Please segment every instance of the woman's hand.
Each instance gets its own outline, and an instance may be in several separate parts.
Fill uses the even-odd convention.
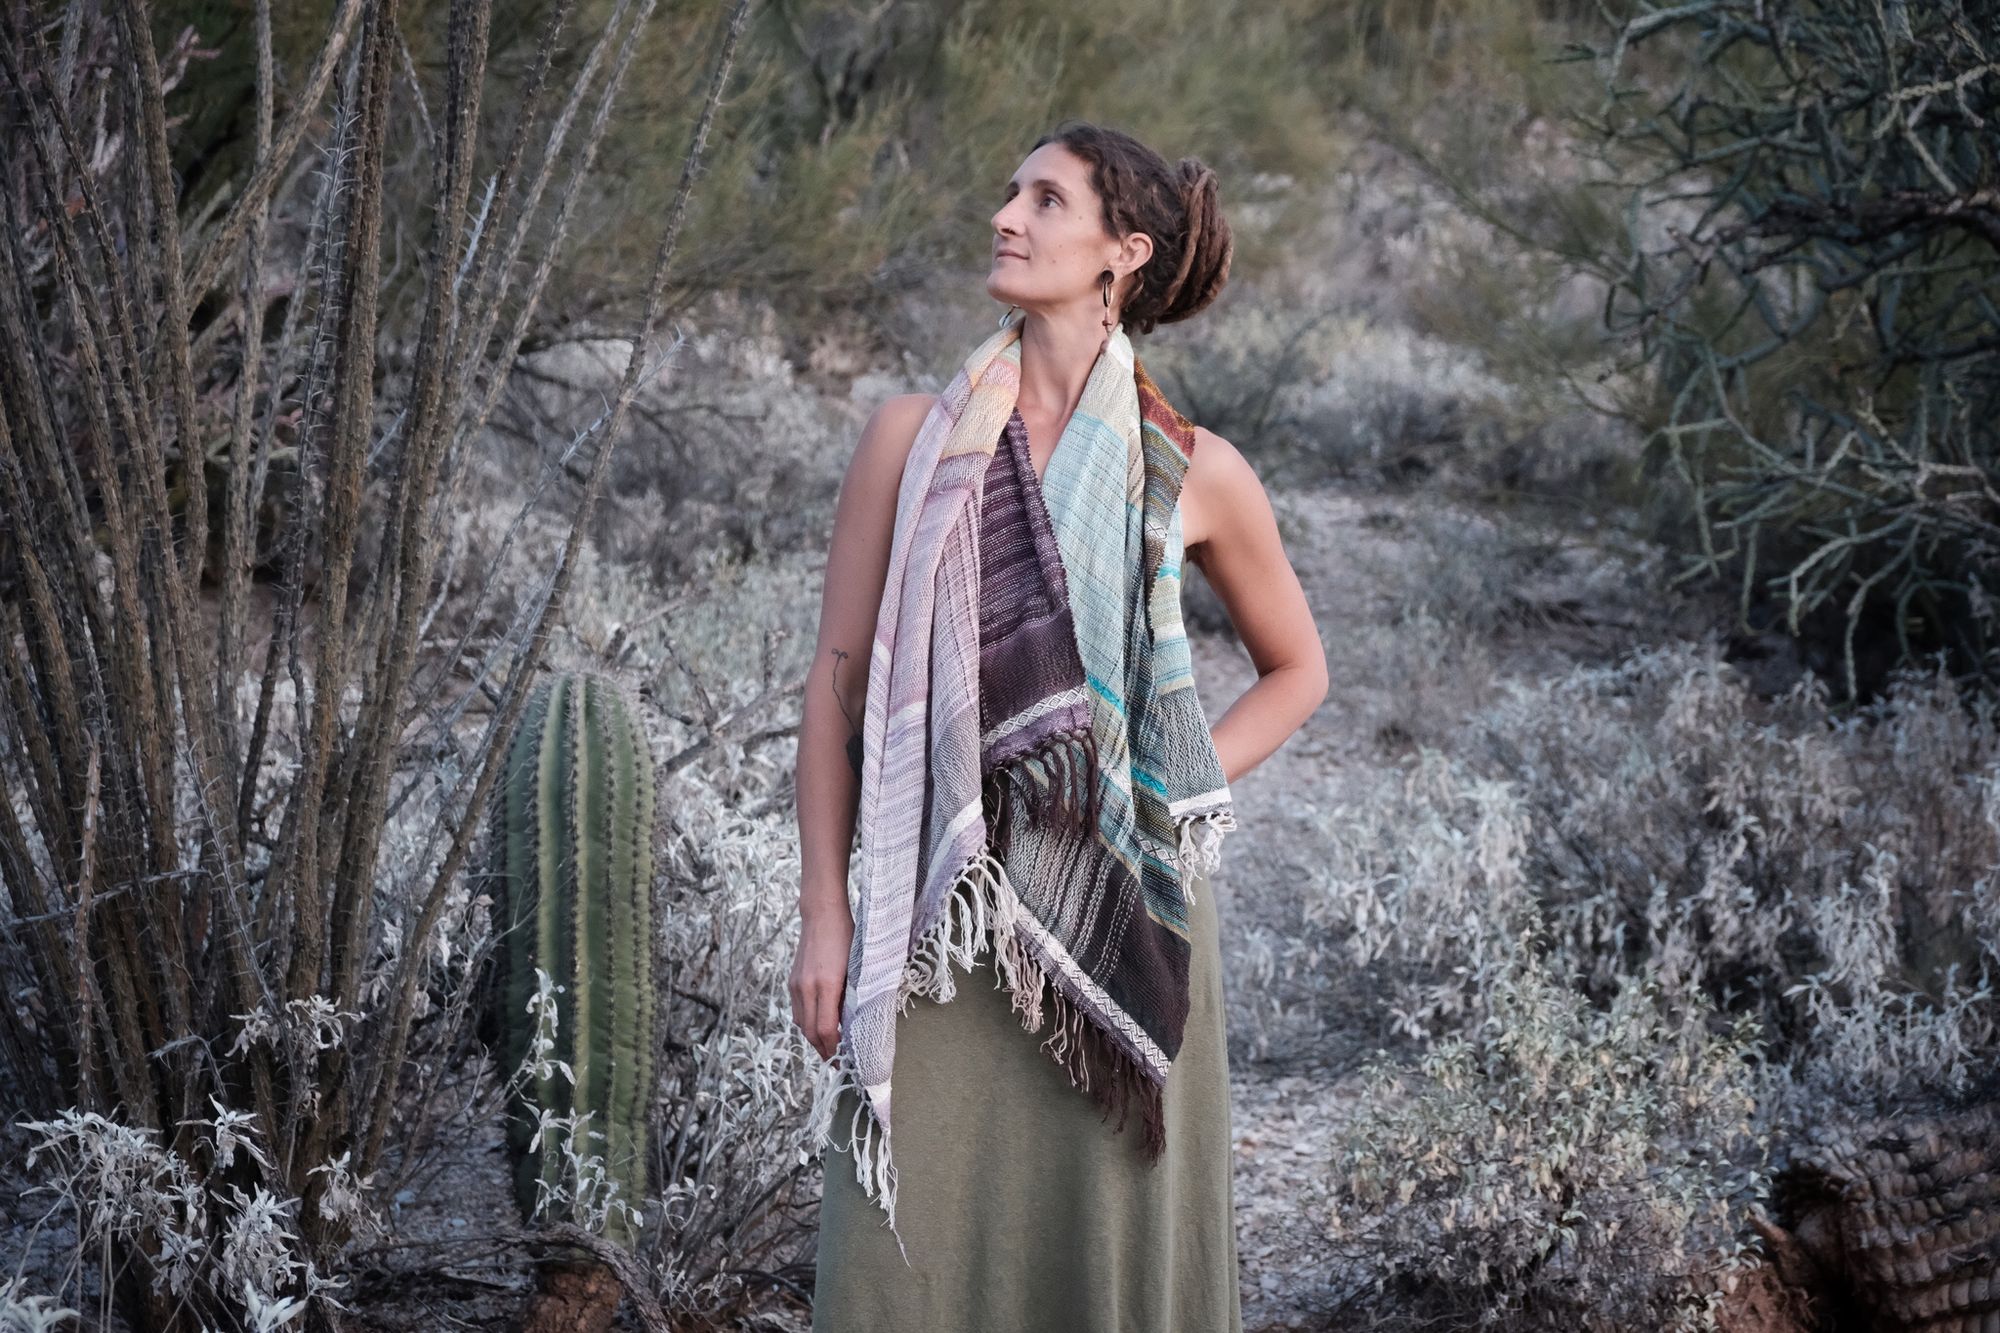
[[[799,942],[788,984],[794,1021],[823,1060],[832,1061],[839,1040],[841,1012],[854,929],[852,914],[844,901],[826,910],[803,914]]]

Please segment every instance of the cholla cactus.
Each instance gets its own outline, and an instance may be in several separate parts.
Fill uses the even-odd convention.
[[[573,1201],[571,1219],[628,1245],[634,1239],[636,1207],[645,1196],[647,1117],[653,1066],[654,987],[651,971],[651,826],[656,776],[637,709],[614,683],[593,675],[565,673],[542,684],[528,702],[489,812],[488,874],[500,931],[497,948],[500,1043],[508,1071],[523,1071],[510,1097],[509,1142],[514,1152],[516,1201],[528,1219],[549,1211],[549,1201]],[[595,1181],[588,1208],[575,1185],[580,1178]],[[603,1159],[580,1177],[574,1161]],[[556,1022],[551,993],[561,995],[561,1022]]]

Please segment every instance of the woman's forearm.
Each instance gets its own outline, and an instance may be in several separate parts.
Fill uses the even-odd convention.
[[[1267,758],[1308,719],[1325,697],[1329,683],[1323,662],[1280,666],[1267,672],[1241,694],[1211,727],[1211,737],[1226,780],[1232,783]]]
[[[799,901],[804,918],[850,913],[847,890],[848,865],[859,801],[859,773],[850,760],[850,740],[859,736],[860,706],[865,704],[865,677],[853,669],[853,655],[827,655],[810,669],[804,686],[795,785],[802,868]]]

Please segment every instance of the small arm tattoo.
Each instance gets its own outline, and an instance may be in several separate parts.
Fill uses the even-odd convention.
[[[855,723],[853,718],[840,694],[837,683],[839,666],[849,655],[846,650],[832,649],[835,660],[833,671],[833,686],[836,699],[852,730],[846,745],[847,757],[858,780],[862,775],[864,740],[861,727]]]

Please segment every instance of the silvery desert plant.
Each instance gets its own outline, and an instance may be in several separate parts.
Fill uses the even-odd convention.
[[[1382,995],[1383,1034],[1419,1041],[1483,1018],[1485,971],[1506,924],[1527,904],[1545,920],[1551,966],[1601,1003],[1632,978],[1651,977],[1675,1003],[1697,990],[1726,1010],[1756,1012],[1786,1083],[1785,1113],[1809,1120],[1835,1101],[1860,1111],[1967,1086],[2000,1043],[2000,705],[1961,690],[1939,672],[1902,672],[1877,704],[1836,715],[1823,688],[1805,680],[1789,694],[1760,700],[1709,643],[1636,649],[1617,662],[1513,683],[1465,731],[1470,744],[1453,754],[1425,748],[1377,787],[1314,814],[1325,848],[1315,885],[1295,902],[1296,927],[1273,927],[1267,1005],[1299,1011],[1359,970]],[[1307,964],[1337,957],[1347,968]]]
[[[1704,999],[1677,1007],[1644,978],[1631,980],[1602,1011],[1564,982],[1530,942],[1532,913],[1522,939],[1498,943],[1505,956],[1487,972],[1486,1018],[1432,1044],[1412,1061],[1377,1058],[1366,1067],[1358,1114],[1343,1132],[1331,1244],[1347,1263],[1346,1281],[1373,1278],[1372,1328],[1711,1330],[1723,1275],[1743,1260],[1735,1210],[1766,1191],[1766,1138],[1757,1121],[1756,1022],[1749,1014],[1718,1027]]]
[[[0,1333],[57,1333],[80,1315],[78,1311],[55,1303],[48,1297],[27,1292],[23,1281],[17,1277],[0,1281]]]
[[[1995,885],[2000,869],[2000,707],[1936,671],[1900,673],[1876,705],[1836,711],[1822,685],[1764,700],[1707,644],[1675,644],[1513,686],[1469,725],[1458,753],[1423,750],[1377,787],[1321,812],[1324,872],[1270,935],[1264,984],[1286,1008],[1378,997],[1358,1018],[1384,1038],[1343,1163],[1345,1280],[1357,1302],[1426,1285],[1439,1304],[1370,1305],[1415,1319],[1513,1327],[1700,1326],[1727,1285],[1772,1155],[1822,1127],[1860,1124],[1890,1110],[1933,1111],[1973,1094],[2000,1046]]]

